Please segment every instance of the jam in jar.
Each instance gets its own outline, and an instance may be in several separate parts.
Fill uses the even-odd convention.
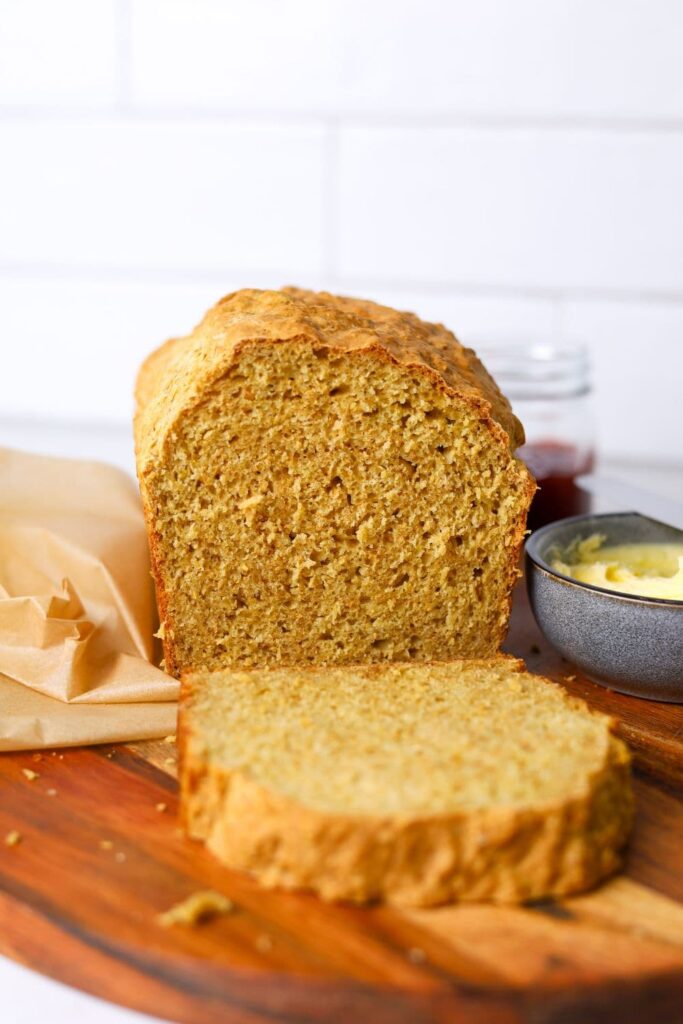
[[[527,526],[532,530],[555,520],[590,511],[590,497],[577,486],[575,478],[593,469],[595,460],[593,407],[587,351],[582,347],[511,343],[479,347],[481,358],[512,405],[525,430],[526,442],[517,453],[527,463],[539,487],[532,503]]]

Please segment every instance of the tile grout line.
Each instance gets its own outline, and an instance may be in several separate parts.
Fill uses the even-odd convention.
[[[339,226],[338,205],[329,211],[330,191],[338,189],[338,182],[324,186],[323,206],[324,220],[323,228],[324,274],[337,285],[351,289],[374,289],[403,290],[426,296],[452,296],[547,302],[557,306],[558,330],[562,328],[565,305],[570,302],[632,304],[659,306],[683,306],[683,292],[642,288],[574,287],[509,285],[492,282],[471,283],[454,280],[418,280],[409,278],[356,275],[342,272],[338,265]],[[224,282],[226,278],[252,278],[267,285],[293,275],[305,278],[318,277],[316,273],[278,267],[237,267],[190,269],[74,263],[68,266],[48,262],[24,263],[0,260],[0,280],[44,281],[122,285],[133,283],[141,285],[183,285],[194,287]]]
[[[0,104],[0,122],[18,120],[41,121],[90,119],[95,113],[104,121],[121,119],[170,121],[203,123],[207,121],[292,126],[324,127],[334,121],[339,130],[370,128],[378,130],[455,130],[459,129],[509,131],[587,132],[618,134],[683,135],[683,118],[590,115],[488,114],[470,114],[459,111],[408,113],[389,110],[364,111],[348,109],[334,112],[304,108],[236,107],[212,103],[169,106],[138,102],[132,99],[131,81],[130,24],[131,17],[130,0],[118,0],[118,52],[119,101],[117,105],[65,104]]]
[[[683,135],[683,118],[639,117],[621,117],[594,115],[473,114],[457,111],[406,113],[387,110],[365,111],[341,110],[334,112],[301,108],[252,108],[208,103],[167,105],[135,101],[132,97],[131,80],[131,0],[118,0],[118,76],[119,100],[116,104],[62,103],[0,103],[0,122],[25,121],[70,121],[89,120],[95,115],[104,122],[121,120],[190,123],[236,123],[271,126],[324,128],[334,122],[338,130],[372,128],[381,131],[447,130],[579,132],[620,134]]]

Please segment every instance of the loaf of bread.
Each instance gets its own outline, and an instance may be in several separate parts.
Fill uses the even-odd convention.
[[[502,657],[493,660],[404,664],[195,673],[183,679],[179,738],[181,749],[181,811],[186,829],[230,867],[254,872],[265,887],[310,888],[328,900],[380,900],[409,905],[431,905],[453,900],[521,901],[570,893],[592,886],[617,868],[633,816],[628,753],[623,743],[612,735],[610,718],[594,712],[553,683],[530,674],[514,659]]]
[[[135,428],[138,471],[149,535],[168,672],[240,666],[348,663],[489,656],[497,651],[507,628],[510,600],[534,482],[513,451],[524,440],[521,427],[482,364],[444,328],[369,302],[291,289],[280,291],[241,290],[222,299],[190,336],[169,342],[149,358],[139,374]]]

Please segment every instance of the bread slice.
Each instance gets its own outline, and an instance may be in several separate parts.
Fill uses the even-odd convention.
[[[523,463],[513,455],[524,434],[510,407],[477,358],[445,328],[370,302],[293,289],[278,291],[243,290],[221,300],[191,335],[169,342],[147,360],[138,378],[135,428],[138,472],[149,535],[168,672],[243,666],[377,662],[493,655],[504,637],[528,508],[535,486]]]
[[[189,835],[203,839],[215,855],[231,867],[254,872],[265,887],[310,888],[328,900],[369,901],[379,899],[406,905],[429,905],[455,900],[522,901],[574,892],[592,886],[617,868],[633,815],[628,751],[612,733],[612,721],[571,697],[561,687],[525,671],[523,663],[503,656],[494,660],[197,673],[184,678],[180,720],[182,817]]]

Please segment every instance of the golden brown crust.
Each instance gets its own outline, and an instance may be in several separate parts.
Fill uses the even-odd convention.
[[[411,313],[404,313],[367,301],[290,288],[279,291],[242,290],[224,297],[210,310],[192,334],[166,343],[144,362],[137,380],[135,429],[138,467],[141,472],[163,445],[163,440],[179,414],[201,396],[207,385],[227,371],[245,344],[273,344],[296,339],[316,347],[345,351],[373,351],[384,358],[430,377],[437,386],[468,401],[490,419],[513,451],[523,442],[523,431],[508,402],[472,350],[464,348],[443,325],[426,323]]]
[[[253,872],[263,886],[312,889],[325,899],[358,902],[381,900],[399,905],[428,906],[459,900],[487,900],[504,903],[560,896],[590,888],[619,868],[633,816],[629,752],[623,743],[611,734],[604,763],[589,779],[583,791],[569,801],[517,808],[498,807],[425,817],[405,816],[368,817],[333,813],[306,806],[253,780],[246,769],[232,769],[213,763],[204,755],[201,738],[193,735],[188,713],[192,698],[192,679],[183,677],[179,737],[181,755],[181,820],[189,836],[203,840],[218,858],[232,868]],[[567,707],[587,707],[583,701],[566,695]],[[510,659],[510,670],[523,670],[523,663]]]

